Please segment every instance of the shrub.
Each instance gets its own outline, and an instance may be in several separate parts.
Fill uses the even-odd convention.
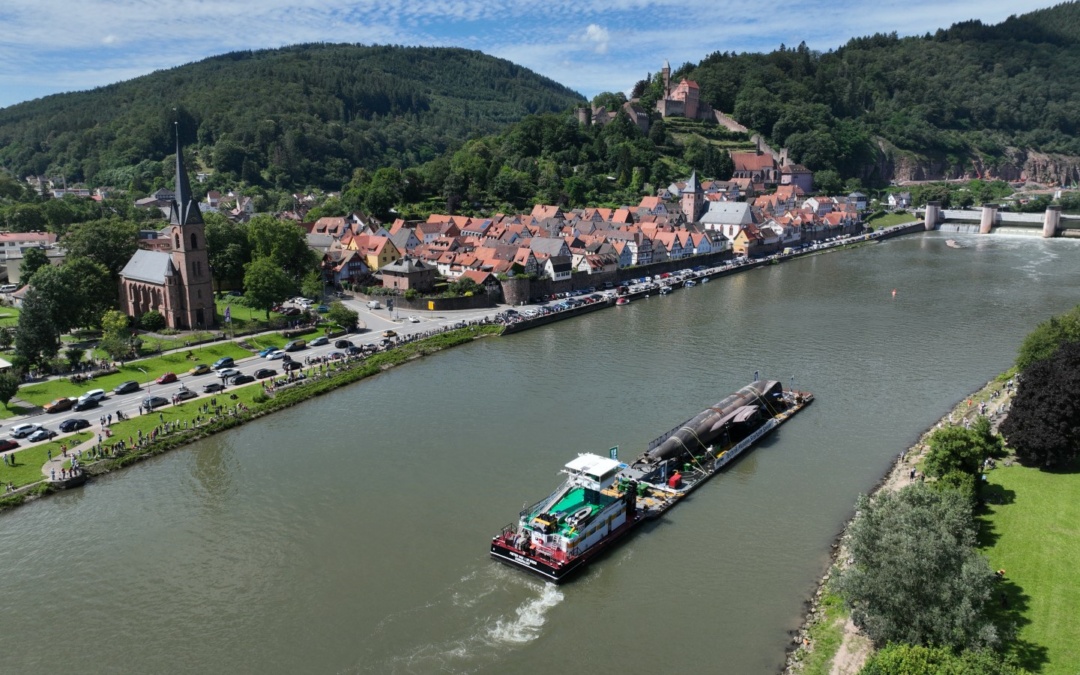
[[[155,310],[150,310],[142,315],[139,319],[139,323],[143,329],[155,332],[166,327],[166,321],[163,315],[159,312]]]

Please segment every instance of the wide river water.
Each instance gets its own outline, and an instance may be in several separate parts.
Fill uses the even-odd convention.
[[[768,267],[505,338],[488,339],[392,370],[385,374],[0,517],[0,671],[12,673],[540,673],[775,672],[828,557],[830,544],[860,492],[870,491],[899,452],[960,399],[1009,366],[1024,335],[1038,322],[1080,303],[1080,241],[1016,236],[951,235],[966,247],[951,249],[933,232]],[[557,588],[488,560],[488,540],[522,508],[555,488],[560,467],[582,450],[637,455],[648,441],[750,381],[755,371],[813,391],[817,402],[655,524],[651,524],[572,582]]]

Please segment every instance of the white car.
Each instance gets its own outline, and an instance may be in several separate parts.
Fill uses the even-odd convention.
[[[35,432],[41,428],[39,424],[25,423],[14,426],[11,430],[11,436],[14,438],[24,438]]]
[[[414,316],[410,316],[407,320],[411,323],[420,323],[421,321],[420,317]]]
[[[276,350],[270,353],[265,357],[269,360],[278,360],[286,358],[286,352],[280,350]]]

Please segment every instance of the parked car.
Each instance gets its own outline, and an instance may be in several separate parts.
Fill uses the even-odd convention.
[[[143,400],[142,405],[151,409],[164,406],[169,404],[170,400],[161,396],[149,396]]]
[[[270,354],[279,350],[277,349],[279,348],[271,346],[263,349],[257,353],[258,355],[265,358]]]
[[[24,438],[41,428],[40,425],[32,423],[23,423],[12,427],[11,434],[12,438]]]
[[[348,340],[344,339],[340,339],[334,342],[334,347],[338,349],[346,349],[354,345]]]
[[[114,394],[127,394],[139,390],[141,385],[136,381],[133,380],[124,382],[117,386],[113,390]]]
[[[83,411],[94,408],[99,407],[99,401],[95,399],[79,400],[72,407],[72,411]]]
[[[290,361],[286,362],[283,362],[282,367],[283,371],[287,372],[295,370],[298,370],[302,368],[302,364],[296,361]]]
[[[214,393],[223,391],[225,389],[225,385],[221,383],[217,382],[212,382],[203,386],[203,393]]]
[[[312,340],[309,344],[311,347],[326,345],[329,343],[329,339],[325,336],[319,336]]]
[[[61,432],[65,433],[69,433],[90,427],[90,424],[88,420],[81,418],[71,418],[60,423],[58,427]]]
[[[0,439],[0,452],[11,450],[15,448],[19,447],[19,442],[9,439]]]
[[[165,372],[155,380],[157,384],[166,384],[173,383],[177,381],[177,376],[172,372]]]
[[[242,374],[232,379],[232,385],[240,385],[249,383],[254,381],[256,379],[252,376],[247,374]]]
[[[334,351],[327,355],[328,359],[335,360],[345,359],[345,353],[338,351]]]
[[[346,354],[353,356],[358,356],[364,353],[364,351],[361,347],[350,345],[346,349]]]
[[[328,313],[330,308],[326,305],[325,304],[321,304],[316,307],[316,311],[319,313]]]
[[[199,364],[189,370],[189,375],[202,375],[211,372],[210,366],[206,364]]]
[[[226,381],[237,376],[242,372],[234,368],[226,368],[218,371],[218,376]]]
[[[285,316],[296,316],[302,313],[300,309],[296,307],[286,307],[281,309],[280,313]]]
[[[280,360],[278,359],[288,360],[289,358],[287,354],[283,351],[279,350],[274,351],[266,357],[270,360]]]
[[[274,377],[278,374],[276,370],[267,368],[261,368],[256,370],[254,374],[254,378],[259,379],[263,379],[269,377]]]
[[[46,405],[43,408],[46,413],[52,413],[63,412],[71,409],[75,401],[75,399],[64,397],[55,399]]]
[[[57,432],[43,428],[40,428],[28,436],[28,442],[40,442],[49,440],[57,436]]]
[[[99,402],[106,398],[106,392],[102,389],[94,389],[85,393],[78,398],[78,403],[91,400]]]
[[[186,388],[183,388],[176,393],[177,400],[186,400],[194,398],[197,396],[196,392]]]
[[[306,348],[307,344],[305,340],[301,339],[289,341],[285,346],[283,351],[288,352],[293,352],[301,350]]]
[[[212,366],[212,370],[220,370],[225,368],[229,368],[233,367],[235,363],[233,357],[223,357],[214,362]]]

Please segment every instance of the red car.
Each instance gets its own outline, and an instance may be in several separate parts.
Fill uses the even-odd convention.
[[[177,381],[177,376],[172,372],[166,372],[156,379],[156,383],[161,384],[166,384],[173,383]]]

